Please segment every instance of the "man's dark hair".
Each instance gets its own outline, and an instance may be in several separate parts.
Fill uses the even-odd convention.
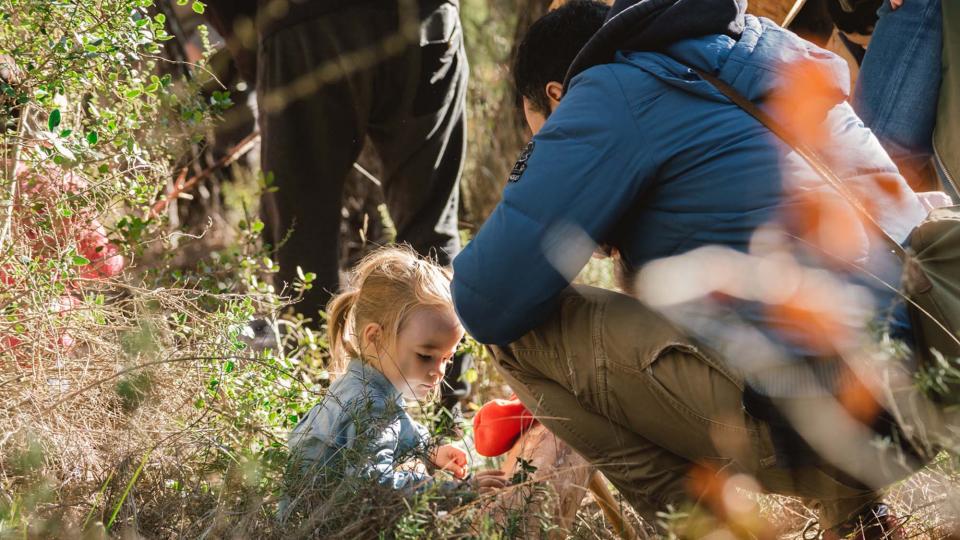
[[[550,112],[548,96],[545,91],[546,84],[552,81],[563,82],[567,70],[582,47],[603,24],[610,8],[605,3],[593,0],[573,0],[548,13],[531,25],[517,50],[513,71],[514,80],[518,103],[525,97],[530,101],[534,109],[546,115]]]

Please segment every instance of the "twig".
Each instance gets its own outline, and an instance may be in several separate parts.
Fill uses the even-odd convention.
[[[356,169],[363,176],[379,187],[382,187],[382,182],[378,179],[371,173],[361,166],[359,163],[355,162],[353,165],[354,169]]]
[[[137,365],[117,371],[111,375],[92,382],[60,399],[51,405],[41,410],[41,414],[45,414],[56,408],[60,405],[89,390],[119,377],[127,373],[155,365],[201,360],[220,360],[227,357],[181,357],[152,361]],[[29,404],[33,400],[29,398],[18,404],[17,409]],[[235,359],[251,359],[247,357],[232,357]]]
[[[222,157],[215,163],[188,180],[184,180],[187,172],[186,166],[182,169],[169,195],[164,199],[156,203],[151,210],[150,217],[155,217],[162,211],[174,200],[183,193],[191,189],[199,182],[205,179],[218,170],[231,164],[251,150],[260,139],[260,132],[256,129],[235,145]],[[353,168],[378,187],[382,187],[382,182],[358,163],[354,162]]]
[[[0,229],[0,249],[2,249],[9,235],[12,226],[14,205],[16,200],[18,182],[15,177],[17,166],[19,159],[20,143],[16,143],[12,149],[12,159],[5,161],[5,178],[9,179],[11,183],[9,199],[5,202],[6,206],[2,229]],[[29,107],[25,107],[18,120],[17,137],[18,141],[22,140],[26,124],[25,118],[29,112]]]
[[[187,168],[182,169],[171,191],[166,198],[155,204],[150,213],[150,217],[155,217],[180,195],[193,188],[196,184],[205,179],[218,170],[231,164],[251,150],[259,140],[259,131],[255,130],[230,149],[227,153],[211,166],[202,171],[188,180],[184,181],[187,172]]]

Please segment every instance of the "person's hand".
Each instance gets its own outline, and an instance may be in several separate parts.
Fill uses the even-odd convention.
[[[904,0],[890,0],[890,2],[891,10],[895,10],[899,8],[903,3]]]
[[[450,471],[454,476],[461,479],[466,476],[467,457],[465,452],[451,445],[443,445],[436,448],[430,456],[431,463],[439,469]]]
[[[489,493],[503,488],[507,486],[509,482],[504,472],[496,469],[476,471],[470,480],[472,487],[482,494]]]

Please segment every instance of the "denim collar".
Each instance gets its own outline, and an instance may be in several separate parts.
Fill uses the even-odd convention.
[[[385,396],[392,399],[398,404],[403,405],[402,395],[390,381],[385,376],[382,372],[368,363],[355,358],[350,361],[347,370],[347,374],[357,379],[363,383],[372,385],[375,388],[383,392]]]

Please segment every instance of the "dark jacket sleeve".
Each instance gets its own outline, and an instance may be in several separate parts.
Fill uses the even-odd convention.
[[[503,345],[515,340],[545,320],[555,306],[558,295],[586,264],[595,248],[637,198],[654,171],[653,160],[644,152],[643,134],[611,67],[597,66],[578,76],[554,113],[534,139],[530,158],[513,169],[521,174],[505,188],[502,201],[454,263],[453,295],[456,309],[466,329],[480,342]]]

